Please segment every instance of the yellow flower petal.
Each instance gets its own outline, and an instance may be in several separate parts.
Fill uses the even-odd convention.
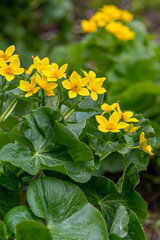
[[[75,71],[74,70],[70,77],[70,81],[72,82],[76,82],[81,80],[82,79],[80,75]]]
[[[91,93],[91,97],[95,102],[98,98],[97,93],[93,91]]]
[[[20,81],[20,86],[17,87],[23,91],[27,91],[29,86],[29,83],[27,81],[21,80]]]
[[[61,66],[59,70],[62,74],[63,73],[66,71],[68,64],[65,64]]]
[[[87,88],[81,88],[80,92],[79,90],[78,93],[80,95],[85,96],[89,96],[90,94]]]
[[[104,127],[106,126],[102,125],[99,125],[98,128],[101,132],[109,132],[109,130]]]
[[[106,89],[102,87],[103,88],[98,89],[97,93],[100,94],[102,94],[106,92]]]
[[[36,87],[33,89],[33,93],[36,93],[40,88],[41,87]]]
[[[8,47],[5,52],[6,55],[11,56],[15,50],[15,46],[13,45],[9,47]]]
[[[26,98],[32,96],[33,94],[33,92],[28,92],[30,93],[26,93],[25,96]]]
[[[123,129],[129,126],[129,124],[124,122],[119,122],[121,123],[117,123],[117,128],[119,129]]]
[[[11,81],[15,78],[15,76],[11,74],[5,74],[6,80],[10,82]]]
[[[72,87],[71,82],[67,80],[63,80],[65,81],[62,81],[62,85],[65,89],[70,90]]]
[[[101,125],[105,125],[108,124],[108,121],[104,116],[100,115],[96,115],[95,117],[97,122]]]
[[[69,98],[75,98],[77,96],[77,92],[76,92],[72,90],[71,90],[67,93],[69,94]]]
[[[19,75],[23,73],[24,73],[25,69],[24,71],[24,68],[20,68],[16,69],[12,72],[16,75]]]
[[[120,118],[118,112],[114,111],[116,112],[112,113],[112,114],[109,118],[109,122],[112,122],[116,124],[119,122]]]
[[[20,66],[20,62],[19,58],[16,58],[12,60],[10,64],[11,67],[15,68],[19,68]]]

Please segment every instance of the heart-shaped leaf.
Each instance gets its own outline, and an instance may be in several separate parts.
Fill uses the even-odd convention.
[[[116,211],[120,203],[128,209],[131,210],[136,213],[140,222],[143,223],[146,218],[147,210],[147,205],[140,195],[135,191],[133,190],[136,185],[138,184],[139,180],[139,178],[136,166],[132,163],[125,169],[123,176],[118,183],[118,188],[115,183],[109,179],[100,176],[98,177],[92,177],[92,179],[88,182],[84,184],[80,184],[78,185],[82,188],[86,195],[89,202],[98,207],[102,213],[106,221],[108,229],[110,230],[113,220]]]
[[[0,160],[7,162],[11,162],[12,164],[21,168],[25,171],[33,175],[37,174],[41,170],[46,169],[60,172],[69,176],[76,181],[85,182],[90,179],[94,166],[94,158],[91,150],[85,143],[80,141],[77,135],[71,130],[59,122],[62,118],[59,112],[51,108],[45,107],[41,107],[31,112],[29,115],[25,116],[26,119],[22,125],[20,129],[18,128],[12,131],[12,139],[15,131],[16,135],[16,139],[21,142],[11,143],[5,146],[0,152]]]
[[[76,185],[69,182],[53,178],[46,177],[32,182],[28,189],[27,194],[27,198],[30,208],[34,215],[40,219],[44,219],[46,227],[43,225],[42,230],[48,237],[48,231],[52,237],[52,239],[57,240],[63,239],[64,240],[72,239],[83,240],[107,240],[108,238],[107,230],[105,224],[105,222],[100,212],[89,203],[88,203],[86,198],[83,192]],[[36,230],[41,226],[39,222],[27,221],[23,222],[22,220],[30,218],[30,210],[27,211],[27,217],[26,212],[21,206],[13,209],[5,216],[5,221],[9,229],[16,229],[16,239],[22,240],[24,236],[23,230],[28,235],[26,236],[34,237],[34,233],[39,230]],[[27,231],[27,226],[29,226],[28,229],[28,234]]]

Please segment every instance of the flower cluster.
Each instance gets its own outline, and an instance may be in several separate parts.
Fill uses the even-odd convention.
[[[59,80],[59,79],[66,78],[66,74],[67,64],[62,65],[59,69],[58,65],[55,63],[49,64],[49,60],[47,57],[40,60],[38,56],[34,57],[36,58],[33,57],[33,63],[28,69],[26,72],[27,74],[31,75],[33,71],[35,68],[37,72],[35,74],[31,79],[31,83],[28,82],[23,80],[20,81],[20,85],[19,87],[22,91],[26,91],[27,93],[24,97],[28,97],[35,93],[41,88],[42,88],[45,94],[49,96],[55,95],[54,94],[53,90],[59,85],[55,82]],[[74,98],[78,95],[83,96],[88,96],[90,95],[95,102],[98,98],[98,94],[102,94],[106,92],[106,90],[102,85],[106,78],[105,77],[101,78],[96,78],[96,74],[92,71],[87,72],[82,70],[82,71],[84,75],[83,79],[75,70],[69,77],[69,79],[65,80],[62,81],[62,85],[65,89],[69,90],[68,92],[69,98]]]
[[[13,54],[15,50],[15,46],[13,45],[9,47],[8,47],[4,53],[1,49],[0,52],[0,75],[4,76],[6,79],[6,80],[10,82],[11,81],[15,78],[15,75],[19,75],[23,73],[24,72],[24,68],[20,68],[20,63],[19,56],[15,54]]]
[[[47,96],[53,96],[54,94],[54,90],[58,85],[59,84],[55,83],[58,79],[60,79],[65,76],[66,73],[65,72],[67,68],[67,64],[65,64],[59,68],[57,64],[55,63],[50,64],[49,61],[50,60],[46,57],[41,60],[40,59],[37,55],[36,57],[33,57],[33,64],[30,66],[26,72],[29,75],[31,75],[34,69],[36,69],[36,72],[33,77],[32,75],[31,82],[30,84],[28,81],[21,80],[20,82],[20,86],[18,88],[22,90],[22,91],[26,91],[25,97],[27,97],[31,96],[35,93],[41,88]]]
[[[72,98],[76,97],[77,95],[78,94],[82,96],[88,96],[91,94],[91,97],[95,102],[98,98],[98,94],[102,94],[106,92],[106,89],[102,87],[103,83],[106,78],[96,78],[96,74],[92,71],[87,72],[82,70],[84,74],[85,77],[83,78],[75,71],[73,72],[69,78],[69,80],[64,80],[62,83],[63,87],[70,91],[69,92],[69,97]],[[90,89],[91,93],[89,92]]]
[[[126,22],[130,22],[133,18],[133,14],[126,10],[122,10],[113,5],[105,5],[104,7],[97,12],[88,20],[82,20],[81,25],[83,33],[90,32],[94,32],[96,31],[98,27],[105,27],[106,30],[114,35],[119,39],[123,41],[134,39],[134,32],[130,30],[130,28],[122,23],[121,21]]]
[[[116,133],[121,131],[119,130],[123,129],[123,130],[128,133],[132,133],[138,130],[141,126],[136,127],[132,124],[139,121],[138,119],[133,117],[133,112],[129,111],[122,112],[120,108],[119,101],[116,103],[111,104],[113,105],[105,104],[107,103],[102,104],[101,108],[104,112],[100,115],[96,115],[95,117],[97,121],[99,124],[98,129],[102,132],[106,132],[104,133],[111,132]],[[153,155],[152,151],[152,147],[149,145],[147,145],[147,140],[145,137],[144,133],[143,131],[140,135],[139,145],[137,146],[136,147],[136,148],[140,147],[143,151],[151,155]],[[109,113],[109,119],[103,116],[107,113]]]

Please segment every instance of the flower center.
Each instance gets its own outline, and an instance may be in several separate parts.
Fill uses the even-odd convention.
[[[5,69],[5,73],[9,75],[13,75],[12,68],[9,66],[8,65]]]
[[[8,60],[8,56],[4,53],[1,57],[6,61]]]
[[[114,123],[110,123],[107,125],[107,129],[110,130],[114,130],[116,127]]]
[[[77,83],[75,83],[72,87],[73,91],[78,92],[80,89],[81,88],[79,84]]]

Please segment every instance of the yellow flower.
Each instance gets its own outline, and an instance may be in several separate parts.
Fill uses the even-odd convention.
[[[117,103],[114,103],[111,105],[104,103],[101,105],[101,109],[105,112],[102,114],[107,113],[108,113],[112,111],[117,107]]]
[[[15,46],[13,45],[9,47],[8,47],[5,52],[1,50],[0,51],[0,59],[2,59],[7,62],[9,62],[13,60],[13,59],[18,57],[18,55],[17,54],[11,55],[13,54],[15,50]]]
[[[43,75],[43,71],[46,70],[50,69],[51,66],[49,64],[49,59],[50,58],[46,57],[41,60],[40,59],[37,55],[36,57],[33,57],[33,63],[38,72],[42,75]]]
[[[105,27],[107,31],[113,34],[119,39],[123,41],[131,40],[134,39],[134,32],[129,29],[129,27],[124,25],[120,22],[116,22],[112,21],[113,22],[108,23]]]
[[[33,64],[32,63],[26,71],[26,74],[31,75],[33,71],[34,68],[35,70],[35,65]]]
[[[97,26],[102,27],[104,27],[106,24],[107,23],[111,20],[110,19],[107,15],[102,12],[97,12],[90,18],[90,22],[91,21],[95,22]]]
[[[154,155],[152,152],[152,147],[149,145],[147,145],[147,138],[146,140],[145,135],[143,131],[140,135],[140,139],[139,143],[142,150],[150,155]]]
[[[53,96],[54,94],[53,90],[58,86],[56,83],[48,83],[48,78],[46,76],[42,76],[42,79],[38,73],[35,75],[35,76],[37,84],[43,89],[45,94],[48,96]]]
[[[134,128],[133,124],[129,124],[129,126],[124,129],[126,131],[124,132],[131,133],[132,133],[138,130],[141,126],[135,127]]]
[[[102,87],[103,83],[106,78],[105,77],[101,78],[96,78],[96,74],[92,71],[88,71],[90,72],[88,74],[87,72],[82,70],[83,74],[84,72],[85,78],[87,81],[88,79],[88,84],[87,86],[88,88],[91,92],[91,98],[95,101],[97,100],[98,96],[97,94],[102,94],[106,92],[106,89]]]
[[[123,10],[121,14],[121,18],[120,16],[121,20],[123,20],[125,22],[129,22],[133,19],[134,15],[127,10]]]
[[[120,108],[118,101],[117,103],[117,110],[119,114],[121,120],[125,122],[139,122],[139,120],[135,118],[132,118],[133,114],[133,112],[129,111],[127,111],[123,113]]]
[[[97,26],[95,22],[91,20],[82,20],[81,23],[82,32],[84,33],[91,32],[95,32],[97,30]]]
[[[120,118],[118,112],[115,111],[109,118],[109,120],[107,120],[104,116],[100,115],[97,115],[95,116],[97,121],[100,125],[98,127],[99,130],[103,132],[120,132],[120,129],[123,129],[127,127],[128,125],[128,124],[123,122],[119,122],[120,120]]]
[[[89,92],[87,88],[83,88],[87,85],[88,81],[88,80],[84,78],[82,80],[82,77],[75,71],[74,71],[69,78],[69,80],[66,80],[62,81],[62,85],[65,89],[70,90],[68,93],[69,94],[69,98],[74,98],[78,95],[77,94],[84,96],[88,96],[89,94]]]
[[[7,81],[10,81],[14,79],[15,77],[15,75],[19,75],[23,73],[24,72],[24,68],[20,68],[20,62],[19,58],[15,58],[10,62],[9,66],[3,59],[0,59],[0,75],[5,76]]]
[[[121,13],[122,15],[122,10],[118,8],[114,5],[104,5],[102,9],[101,10],[104,14],[108,16],[111,20],[114,19],[112,20],[116,20],[120,19]]]
[[[60,68],[59,70],[58,64],[54,63],[51,64],[51,69],[47,70],[43,70],[42,73],[49,78],[48,81],[57,81],[57,79],[59,79],[63,78],[66,74],[65,72],[67,68],[68,64],[65,64],[60,67]]]
[[[26,91],[27,93],[26,92],[25,97],[29,97],[36,93],[40,88],[41,87],[36,87],[36,79],[34,75],[31,79],[31,83],[28,82],[23,80],[20,80],[20,86],[17,87],[23,91]]]

